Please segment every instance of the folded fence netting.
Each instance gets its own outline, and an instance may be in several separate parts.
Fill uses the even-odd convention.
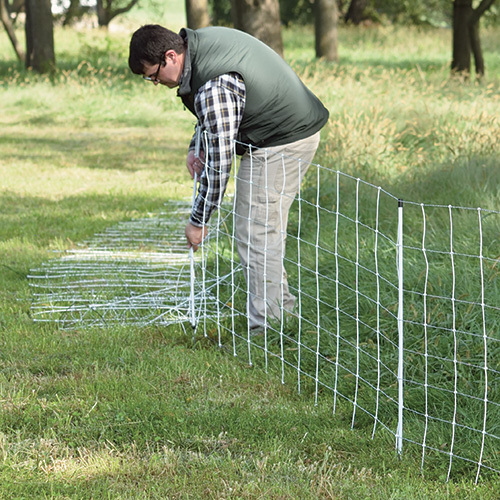
[[[140,325],[155,324],[165,325],[182,323],[189,318],[191,285],[189,260],[184,235],[184,226],[190,211],[191,202],[169,202],[160,213],[144,218],[120,223],[73,249],[67,251],[59,258],[49,260],[40,268],[31,270],[29,277],[34,297],[32,314],[36,322],[54,322],[65,328],[108,326],[127,323]],[[208,282],[203,284],[198,280],[194,284],[195,296],[199,302],[203,287],[203,300],[208,305],[216,299],[211,292],[213,284]],[[201,254],[195,256],[198,266]]]
[[[224,202],[211,218],[208,237],[196,253],[195,279],[190,275],[188,254],[183,235],[191,204],[168,204],[163,214],[123,223],[31,273],[30,282],[35,293],[33,312],[36,321],[56,321],[64,327],[130,322],[136,324],[189,323],[190,296],[196,312],[197,335],[205,335],[250,364],[280,373],[283,382],[296,384],[298,391],[311,394],[313,399],[330,398],[334,413],[340,404],[350,408],[353,427],[389,436],[398,452],[418,454],[422,470],[439,470],[441,476],[478,478],[500,473],[500,210],[430,204],[401,199],[378,186],[324,166],[311,164],[290,210],[283,248],[288,287],[296,299],[293,310],[284,309],[269,319],[257,336],[250,328],[247,314],[250,291],[238,253],[237,218],[231,196],[238,198],[237,182],[232,178]],[[284,204],[278,185],[269,182],[270,198]],[[265,243],[253,253],[266,256]],[[205,169],[213,168],[211,157],[205,157]],[[232,175],[238,175],[235,163]]]

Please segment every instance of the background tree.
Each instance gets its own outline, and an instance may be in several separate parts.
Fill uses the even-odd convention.
[[[346,23],[351,22],[356,25],[359,25],[364,18],[364,12],[368,4],[368,0],[351,0],[347,11],[344,17],[344,20]]]
[[[338,13],[336,0],[315,0],[315,41],[316,57],[320,58],[324,58],[329,61],[338,61],[337,27],[338,21]]]
[[[0,17],[3,25],[6,31],[10,41],[13,47],[17,57],[21,61],[25,61],[25,54],[18,41],[15,32],[14,26],[12,22],[11,18],[9,14],[9,5],[6,0],[0,0]]]
[[[81,19],[82,16],[92,8],[87,6],[83,6],[79,0],[69,0],[69,5],[62,16],[63,20],[63,26],[71,26],[76,20]]]
[[[112,19],[121,14],[125,13],[129,11],[137,4],[138,0],[97,0],[97,11],[98,25],[101,27],[108,27]]]
[[[476,77],[480,78],[484,75],[485,69],[479,34],[479,22],[482,15],[494,4],[495,0],[482,0],[477,8],[473,9],[472,0],[454,0],[453,5],[453,52],[451,69],[453,73],[470,74],[471,66],[471,52],[474,56]]]
[[[273,49],[283,57],[283,43],[281,29],[279,2],[278,0],[232,0],[232,14],[234,27],[250,34],[261,40]]]
[[[293,25],[304,25],[313,24],[314,20],[314,4],[313,0],[279,0],[280,8],[280,15],[282,23],[286,26]]]
[[[210,17],[213,25],[220,26],[228,26],[232,24],[231,9],[232,11],[231,0],[208,0],[208,3],[210,11]]]
[[[202,28],[208,26],[210,22],[208,12],[208,0],[185,0],[186,17],[187,21],[187,27],[191,29],[197,29]]]
[[[25,0],[26,18],[25,24],[26,42],[26,67],[31,68],[38,72],[43,73],[55,70],[54,34],[53,36],[53,20],[51,8],[51,0]]]

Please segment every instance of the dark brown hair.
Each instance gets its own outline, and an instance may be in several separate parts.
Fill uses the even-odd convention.
[[[179,35],[159,25],[149,25],[145,25],[140,28],[133,34],[130,43],[129,56],[128,65],[134,74],[144,74],[144,64],[155,65],[162,61],[163,54],[169,50],[174,50],[177,54],[181,54],[185,52],[185,44],[183,38]]]

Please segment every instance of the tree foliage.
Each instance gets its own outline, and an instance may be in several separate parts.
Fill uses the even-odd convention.
[[[107,27],[112,19],[121,14],[125,13],[129,11],[137,4],[138,0],[97,0],[97,12],[98,22],[99,26],[103,27]]]
[[[376,19],[396,23],[420,25],[425,24],[440,26],[451,23],[451,0],[370,0],[367,7]]]

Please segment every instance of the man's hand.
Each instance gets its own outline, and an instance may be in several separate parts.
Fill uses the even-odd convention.
[[[194,173],[196,172],[198,176],[200,175],[203,170],[204,164],[204,152],[200,150],[199,158],[196,158],[194,150],[191,150],[188,152],[186,164],[192,179],[194,178]]]
[[[207,233],[207,226],[199,227],[195,226],[190,223],[186,225],[185,231],[186,239],[187,237],[188,248],[193,248],[193,251],[196,251],[204,238],[206,237]]]

